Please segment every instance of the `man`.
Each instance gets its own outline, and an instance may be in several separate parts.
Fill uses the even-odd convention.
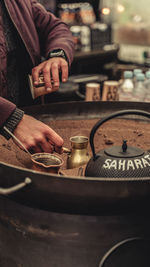
[[[34,152],[47,151],[45,152],[52,151],[53,147],[56,151],[60,151],[63,141],[61,137],[57,135],[54,131],[44,124],[24,114],[16,105],[19,107],[36,103],[32,98],[28,82],[28,74],[32,74],[34,85],[38,85],[39,75],[43,74],[46,89],[48,93],[58,90],[60,82],[59,75],[61,72],[61,79],[64,83],[68,77],[68,66],[70,66],[73,59],[74,45],[71,33],[66,25],[52,14],[46,11],[44,7],[35,0],[28,0],[24,1],[20,0],[0,0],[0,85],[0,95],[4,98],[0,98],[0,122],[1,132],[6,138],[10,138],[2,128],[5,125],[24,143],[26,147]],[[13,103],[11,103],[3,99],[6,98]],[[42,133],[44,128],[46,132]],[[38,133],[42,135],[39,138]],[[41,62],[41,56],[43,60]]]

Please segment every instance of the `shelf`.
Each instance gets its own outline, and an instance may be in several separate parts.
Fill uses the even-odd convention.
[[[110,45],[105,48],[96,50],[94,50],[86,52],[83,51],[75,52],[74,61],[79,60],[77,59],[93,58],[98,56],[102,56],[106,55],[107,56],[111,54],[118,53],[118,48],[119,50],[118,46],[114,45]]]
[[[118,46],[114,45],[106,45],[104,49],[100,49],[86,52],[81,51],[77,52],[75,52],[74,59],[71,68],[71,74],[80,74],[99,73],[103,73],[103,69],[104,65],[110,63],[115,62],[117,61],[118,51],[119,50]]]

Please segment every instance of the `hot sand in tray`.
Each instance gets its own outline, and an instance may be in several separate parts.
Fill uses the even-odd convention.
[[[127,139],[128,146],[133,146],[142,148],[145,150],[150,150],[150,123],[144,120],[143,121],[139,120],[114,119],[105,123],[98,129],[95,135],[94,139],[95,151],[97,152],[107,147],[114,146],[121,146],[123,139]],[[71,148],[70,137],[79,135],[83,135],[89,137],[91,130],[95,124],[99,120],[95,119],[88,120],[63,120],[49,121],[47,124],[59,134],[64,140],[64,147]],[[27,168],[28,169],[32,169],[32,162],[29,155],[23,151],[14,143],[11,138],[8,142],[4,137],[0,136],[0,161],[19,167]],[[65,154],[59,155],[64,159],[64,164],[60,169],[64,175],[73,176],[77,176],[78,168],[69,170],[66,169],[66,164],[67,154],[63,153]],[[90,145],[89,144],[88,149],[90,156],[92,156]]]

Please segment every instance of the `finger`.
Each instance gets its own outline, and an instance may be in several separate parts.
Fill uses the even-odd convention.
[[[68,78],[68,63],[66,61],[62,61],[61,64],[62,79],[62,82],[66,82]]]
[[[36,138],[33,138],[33,140],[30,140],[30,142],[26,144],[26,146],[28,150],[31,154],[43,152],[43,151],[40,145],[40,142],[37,141]]]
[[[45,140],[45,142],[41,142],[40,145],[41,148],[43,152],[49,153],[53,153],[54,151],[54,145],[49,142],[48,140]]]
[[[56,147],[62,147],[64,143],[64,141],[55,131],[50,128],[50,129],[47,133],[46,135],[47,139],[50,144],[55,146]]]
[[[39,84],[39,77],[41,72],[42,66],[38,67],[40,66],[33,68],[32,71],[32,76],[33,82],[35,86]]]
[[[52,84],[50,72],[50,65],[46,64],[42,71],[43,71],[44,81],[46,90],[49,92],[53,91],[52,90]]]
[[[59,76],[59,67],[58,63],[54,62],[53,62],[51,66],[51,73],[53,81],[53,91],[54,91],[58,90],[60,85]]]
[[[28,150],[31,154],[38,153],[42,152],[40,147],[36,146],[32,146],[28,148]]]
[[[64,153],[63,152],[63,148],[61,147],[55,146],[54,149],[54,151],[60,154]]]

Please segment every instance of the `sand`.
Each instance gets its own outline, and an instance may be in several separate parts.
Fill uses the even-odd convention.
[[[127,140],[128,146],[140,147],[146,150],[150,149],[150,123],[146,121],[119,119],[115,119],[107,122],[102,125],[97,131],[94,139],[95,151],[97,152],[107,147],[114,146],[122,145],[123,138]],[[51,121],[47,123],[50,127],[54,129],[64,140],[64,146],[70,149],[70,137],[78,135],[83,135],[89,137],[91,130],[97,121],[97,119],[90,120],[61,120]],[[11,138],[8,142],[4,137],[0,136],[0,161],[16,166],[25,168],[32,169],[32,162],[29,155],[23,151],[14,143]],[[67,154],[63,154],[59,157],[63,157],[64,163],[60,170],[66,175],[78,175],[78,168],[70,170],[66,170],[66,164]],[[91,157],[92,155],[90,145],[88,145],[88,151]]]

